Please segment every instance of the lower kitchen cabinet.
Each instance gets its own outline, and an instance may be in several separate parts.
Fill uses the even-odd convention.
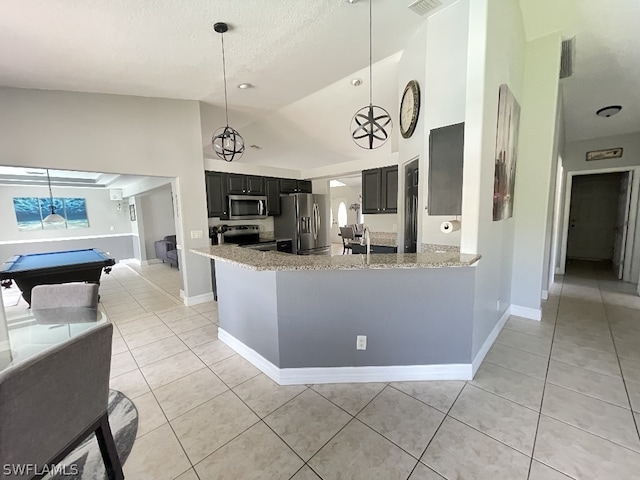
[[[370,245],[370,253],[382,254],[385,253],[397,253],[397,246],[374,245]],[[352,244],[352,254],[366,254],[366,245]]]

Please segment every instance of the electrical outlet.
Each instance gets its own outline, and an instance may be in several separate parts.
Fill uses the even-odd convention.
[[[499,311],[500,309],[500,300],[499,298],[496,302],[496,311]]]
[[[203,238],[203,231],[201,230],[192,230],[191,233],[191,238],[194,239],[199,239]]]
[[[367,344],[367,337],[363,335],[358,335],[357,338],[356,345],[356,349],[359,350],[366,350]]]

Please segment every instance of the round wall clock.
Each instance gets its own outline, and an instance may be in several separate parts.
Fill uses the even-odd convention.
[[[417,81],[411,79],[406,86],[401,99],[399,121],[401,135],[405,138],[411,137],[417,125],[420,107],[420,89]]]

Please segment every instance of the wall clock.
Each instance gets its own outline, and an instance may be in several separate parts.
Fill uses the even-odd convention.
[[[399,121],[401,134],[403,138],[408,138],[412,136],[417,125],[420,107],[420,89],[417,81],[411,79],[406,86],[401,99]]]

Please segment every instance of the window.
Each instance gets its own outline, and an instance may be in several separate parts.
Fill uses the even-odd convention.
[[[343,227],[347,225],[347,210],[346,206],[344,202],[340,202],[338,209],[338,223],[339,227]]]

